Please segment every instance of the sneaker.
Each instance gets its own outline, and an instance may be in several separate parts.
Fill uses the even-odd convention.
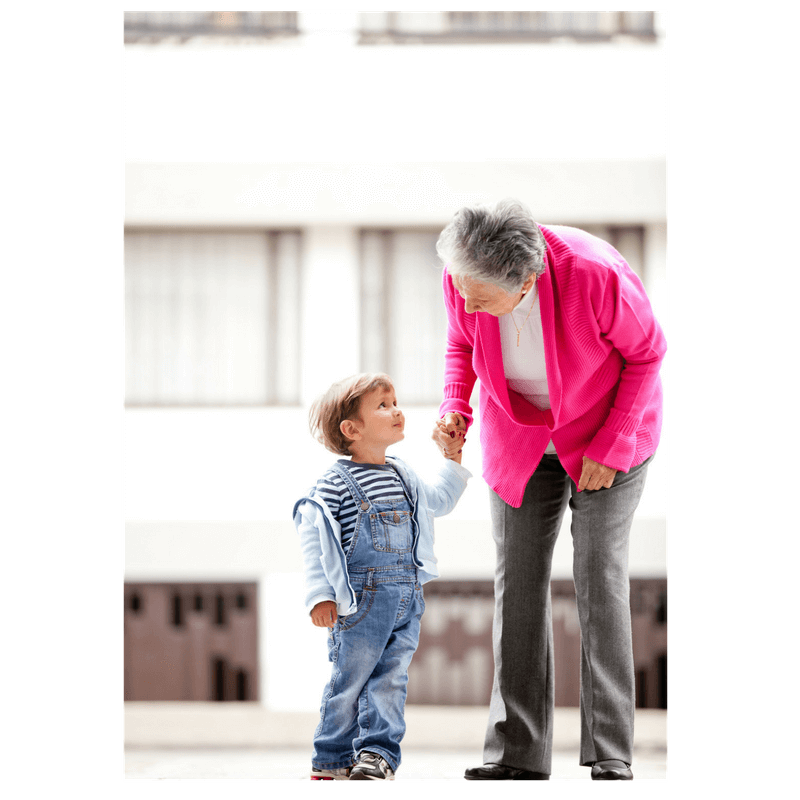
[[[352,768],[349,780],[394,780],[394,772],[385,759],[378,755],[370,752],[365,751],[360,754],[358,763]]]
[[[323,770],[312,766],[310,777],[311,780],[345,780],[349,779],[351,768],[340,768],[329,770]]]

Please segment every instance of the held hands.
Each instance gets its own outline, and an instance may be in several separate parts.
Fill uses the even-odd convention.
[[[433,431],[432,438],[439,448],[445,458],[449,459],[461,464],[461,455],[462,447],[466,440],[466,424],[463,418],[457,413],[449,412],[437,421]]]
[[[598,463],[584,456],[582,470],[578,485],[578,490],[583,491],[584,489],[593,490],[604,488],[611,488],[615,478],[617,470],[611,468]]]
[[[312,622],[315,626],[322,627],[327,627],[331,628],[336,622],[338,618],[335,601],[322,601],[314,606],[310,614]]]

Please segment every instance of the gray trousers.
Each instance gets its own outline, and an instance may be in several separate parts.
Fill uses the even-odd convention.
[[[568,502],[572,511],[573,571],[581,633],[581,683],[580,706],[581,730],[580,765],[613,758],[632,763],[635,692],[629,597],[628,544],[633,516],[643,490],[649,460],[625,473],[618,472],[611,488],[579,492],[555,455],[545,455],[527,486],[520,509],[510,506],[491,490],[491,515],[497,554],[493,634],[494,676],[483,762],[551,774],[554,697],[554,667],[550,585],[552,554]]]

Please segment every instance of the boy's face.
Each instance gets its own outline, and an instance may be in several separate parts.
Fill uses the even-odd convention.
[[[358,418],[353,420],[360,435],[359,445],[369,447],[386,447],[400,441],[404,438],[404,415],[398,407],[394,390],[379,387],[364,395],[361,399]]]

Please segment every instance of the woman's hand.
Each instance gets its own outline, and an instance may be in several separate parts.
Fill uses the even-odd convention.
[[[578,485],[578,490],[583,491],[584,489],[593,490],[597,490],[603,488],[610,488],[614,481],[617,472],[618,471],[594,461],[584,456],[582,470]]]
[[[338,618],[336,603],[333,601],[322,601],[314,606],[310,614],[312,622],[315,626],[332,628]]]
[[[436,424],[433,431],[432,438],[436,443],[445,458],[461,463],[461,451],[466,438],[466,423],[461,415],[453,412],[447,412]]]

